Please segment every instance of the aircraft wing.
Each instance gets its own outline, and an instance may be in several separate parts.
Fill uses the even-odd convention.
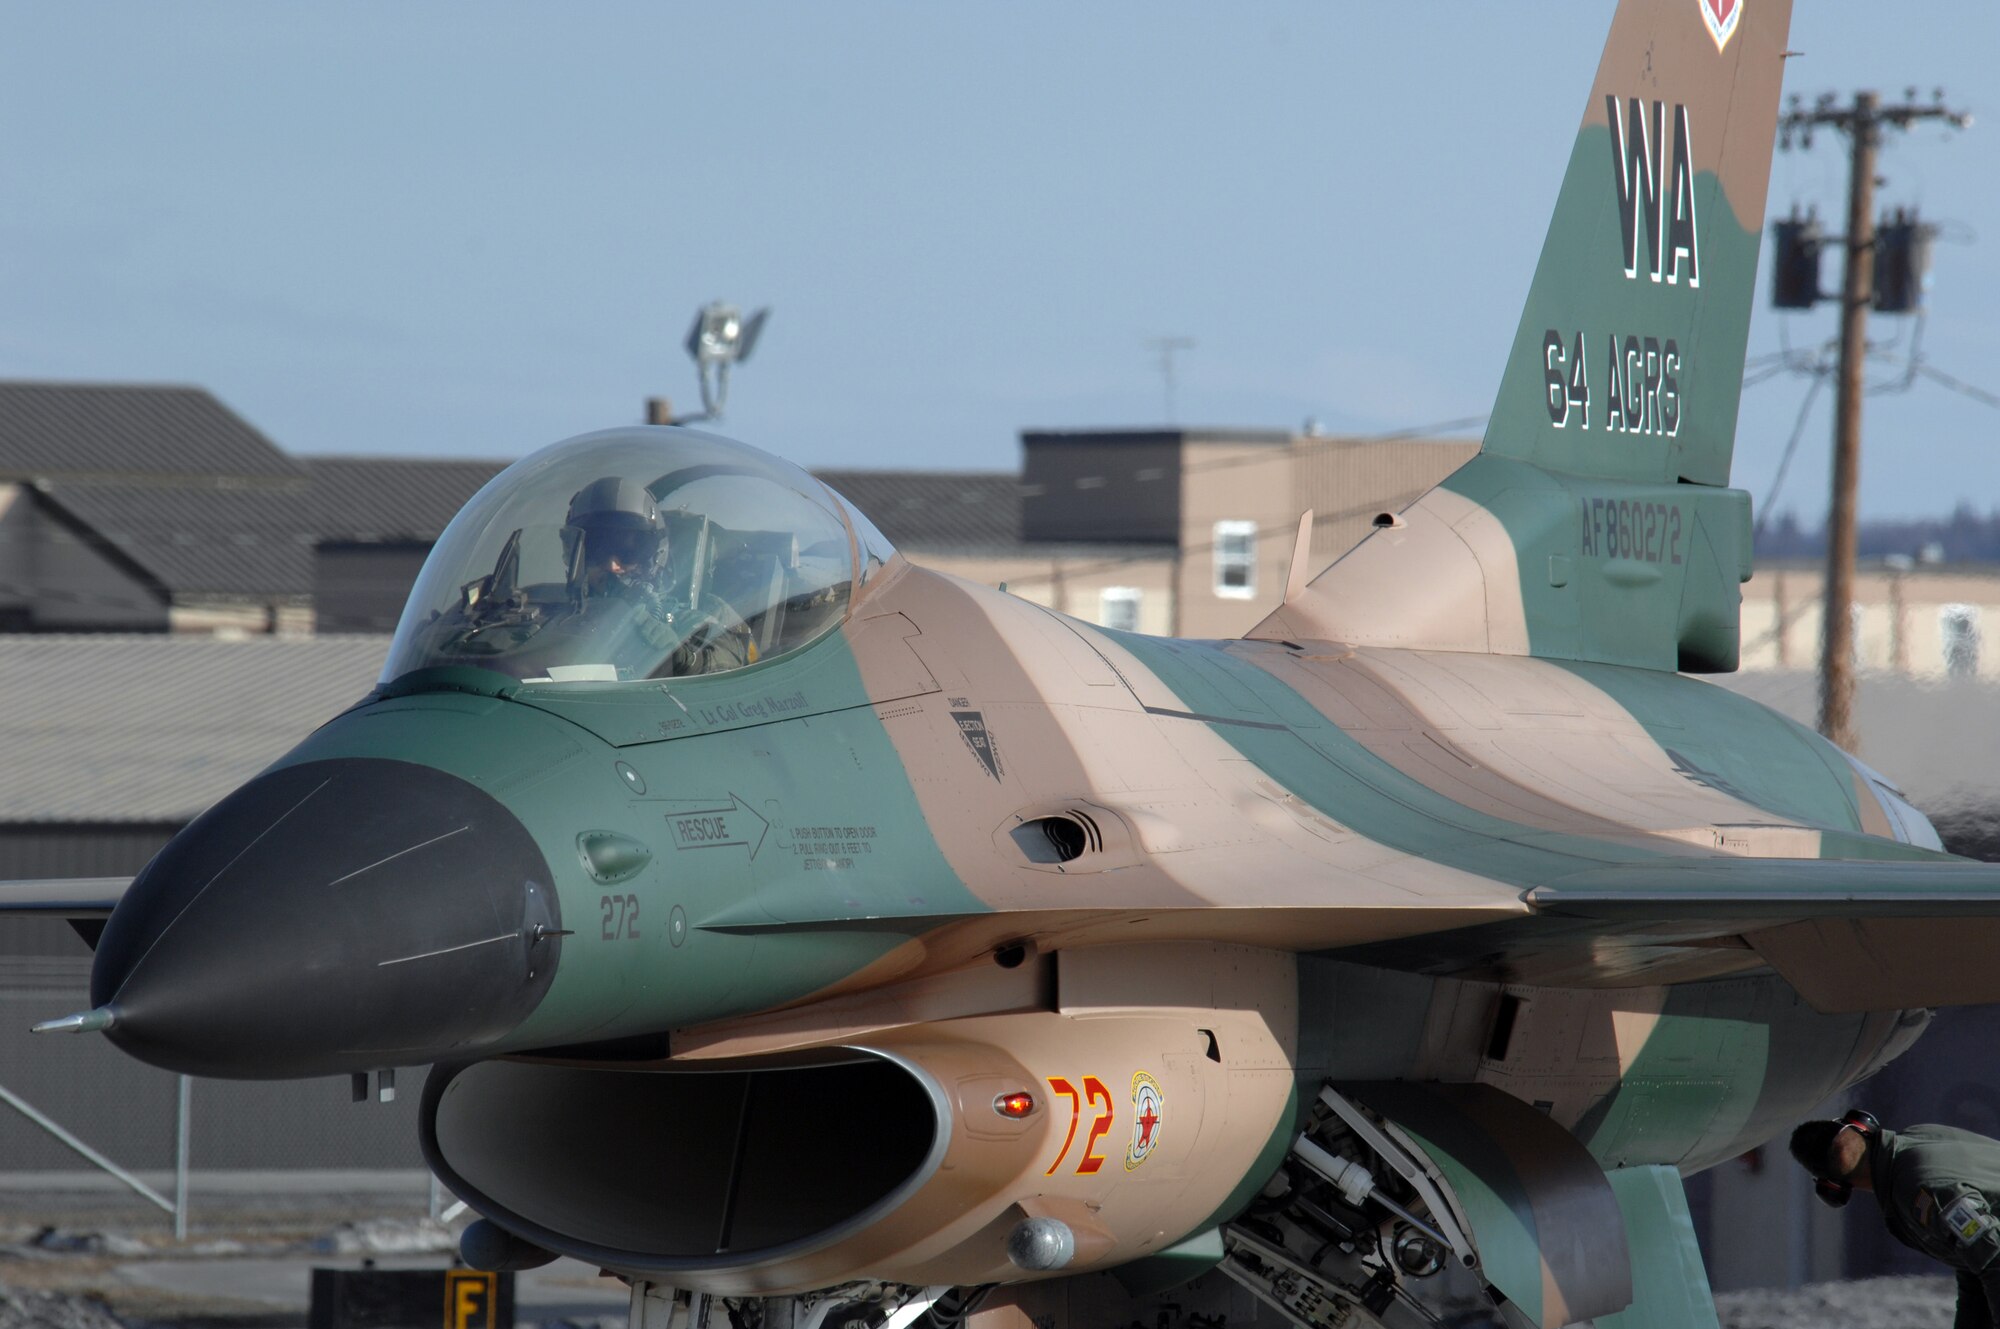
[[[1827,1013],[2000,1002],[2000,865],[1959,860],[1899,861],[1718,858],[1600,868],[1561,877],[1524,893],[1530,912],[1525,916],[1342,950],[1341,957],[1397,969],[1538,984],[1569,983],[1592,986],[1639,985],[1664,968],[1683,972],[1706,951],[1716,977],[1764,965],[1777,970],[1814,1007]]]
[[[61,878],[0,881],[0,914],[24,914],[73,919],[107,919],[131,881],[131,877],[100,877],[96,878]]]

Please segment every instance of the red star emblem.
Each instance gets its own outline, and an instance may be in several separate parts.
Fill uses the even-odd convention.
[[[1139,1149],[1145,1149],[1151,1146],[1153,1131],[1160,1119],[1149,1101],[1143,1112],[1138,1118],[1138,1123],[1141,1128],[1138,1143]]]

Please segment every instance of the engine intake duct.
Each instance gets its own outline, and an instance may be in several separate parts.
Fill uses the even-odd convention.
[[[450,1188],[507,1230],[548,1249],[603,1264],[673,1273],[732,1268],[834,1243],[891,1210],[928,1178],[942,1156],[949,1116],[926,1082],[890,1060],[859,1054],[840,1054],[831,1062],[749,1069],[662,1072],[503,1061],[437,1067],[426,1084],[421,1126],[425,1158]]]

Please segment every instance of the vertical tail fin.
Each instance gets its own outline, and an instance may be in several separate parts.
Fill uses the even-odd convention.
[[[1790,0],[1667,0],[1620,5],[1591,91],[1485,438],[1484,450],[1569,474],[1655,483],[1727,485],[1775,130]]]
[[[1622,0],[1613,20],[1480,454],[1297,593],[1249,635],[1508,654],[1707,672],[1737,667],[1741,583],[1750,576],[1749,496],[1727,487],[1790,14],[1790,0]]]

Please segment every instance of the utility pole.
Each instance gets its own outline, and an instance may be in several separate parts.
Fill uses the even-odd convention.
[[[1789,147],[1794,133],[1809,147],[1814,127],[1833,127],[1849,136],[1851,156],[1839,342],[1839,358],[1822,633],[1819,732],[1844,749],[1858,747],[1853,721],[1854,670],[1853,584],[1856,556],[1856,510],[1867,315],[1876,297],[1875,276],[1876,242],[1873,223],[1876,153],[1884,124],[1905,129],[1918,120],[1941,119],[1963,129],[1971,117],[1944,107],[1941,89],[1932,104],[1916,105],[1912,88],[1905,102],[1883,107],[1874,91],[1858,91],[1850,108],[1837,108],[1831,95],[1822,97],[1811,111],[1795,107],[1780,118],[1780,147]]]
[[[1874,239],[1872,230],[1877,134],[1877,97],[1867,90],[1856,94],[1849,129],[1851,151],[1845,268],[1841,300],[1838,370],[1830,505],[1828,518],[1819,731],[1843,749],[1858,747],[1852,716],[1854,686],[1853,581],[1857,545],[1856,510],[1862,401],[1862,369],[1865,356],[1868,307],[1874,279]]]

